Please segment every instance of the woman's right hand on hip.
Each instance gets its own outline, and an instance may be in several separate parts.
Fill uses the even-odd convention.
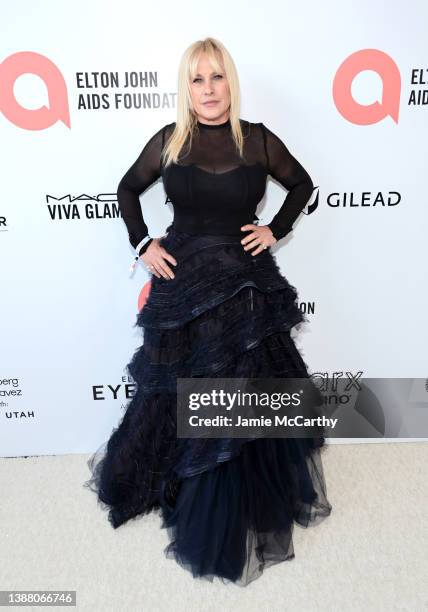
[[[140,257],[150,272],[159,278],[163,277],[168,280],[173,279],[175,276],[172,270],[167,263],[168,261],[174,265],[178,265],[175,259],[164,247],[160,246],[160,241],[158,238],[154,238],[144,253]]]

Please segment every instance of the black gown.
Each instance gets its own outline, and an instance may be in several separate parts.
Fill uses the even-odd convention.
[[[176,377],[238,378],[309,377],[307,367],[290,334],[292,328],[307,319],[297,304],[297,291],[281,273],[269,248],[254,256],[240,242],[247,233],[239,229],[244,225],[257,222],[256,209],[265,192],[267,175],[274,177],[288,190],[285,201],[269,225],[277,241],[287,235],[312,193],[313,183],[303,166],[294,158],[279,137],[262,124],[240,120],[244,141],[243,158],[234,145],[230,120],[217,125],[198,122],[191,142],[184,143],[178,162],[165,166],[160,154],[176,124],[167,124],[154,134],[118,185],[118,202],[133,247],[142,254],[151,242],[138,197],[161,176],[167,196],[173,205],[174,219],[160,243],[177,259],[173,280],[153,275],[147,300],[134,322],[144,330],[144,341],[126,366],[137,388],[119,423],[107,441],[88,459],[91,477],[84,485],[94,491],[114,528],[155,510],[161,516],[161,526],[167,529],[170,541],[164,552],[197,577],[245,586],[260,576],[265,567],[294,557],[292,534],[295,522],[304,527],[317,524],[331,513],[320,454],[327,447],[323,436],[312,438],[177,438]]]

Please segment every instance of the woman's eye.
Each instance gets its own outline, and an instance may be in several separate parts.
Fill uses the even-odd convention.
[[[219,74],[214,76],[215,79],[222,79],[223,77],[224,76]],[[194,83],[198,82],[202,80],[202,79],[198,77],[194,79],[193,78],[193,83]]]

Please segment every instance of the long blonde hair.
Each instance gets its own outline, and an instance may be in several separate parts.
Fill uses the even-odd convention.
[[[239,119],[240,109],[240,91],[238,74],[233,59],[223,44],[210,36],[202,40],[196,41],[185,50],[180,62],[178,74],[177,117],[175,127],[162,152],[162,156],[166,166],[173,162],[177,163],[179,154],[187,138],[190,137],[189,146],[191,146],[193,131],[197,126],[197,116],[193,110],[190,87],[190,82],[196,75],[198,62],[202,53],[206,53],[213,69],[217,71],[222,70],[220,59],[223,64],[230,91],[230,114],[231,132],[239,153],[243,155],[243,136]]]

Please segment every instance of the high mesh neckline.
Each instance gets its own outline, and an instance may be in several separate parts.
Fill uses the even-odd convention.
[[[230,118],[224,122],[220,124],[209,124],[201,123],[198,119],[197,123],[198,127],[204,129],[210,129],[208,130],[214,129],[218,129],[225,128],[229,126],[230,126]]]

